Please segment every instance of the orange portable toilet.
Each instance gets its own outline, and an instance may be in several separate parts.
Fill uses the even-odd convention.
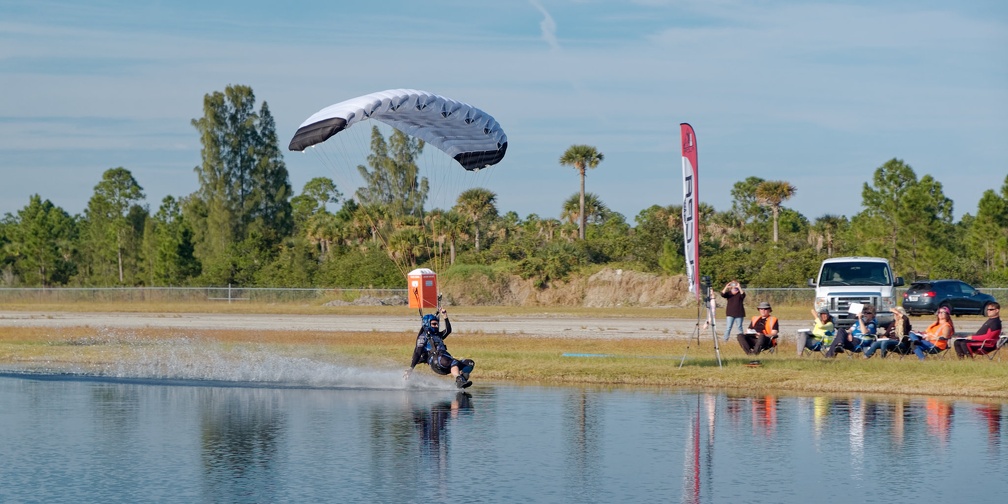
[[[408,289],[409,307],[418,309],[429,308],[436,308],[438,295],[436,273],[430,269],[424,268],[418,268],[408,273]]]

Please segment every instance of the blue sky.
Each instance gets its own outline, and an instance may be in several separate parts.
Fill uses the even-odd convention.
[[[827,213],[851,216],[861,210],[861,187],[887,159],[902,158],[919,176],[934,175],[955,203],[955,216],[973,212],[984,189],[999,190],[1008,170],[1008,3],[1001,1],[753,1],[749,0],[533,1],[484,2],[435,0],[371,2],[299,1],[114,1],[0,0],[0,214],[20,210],[35,192],[73,214],[81,213],[105,169],[123,166],[143,185],[152,212],[165,195],[183,196],[196,191],[201,144],[190,121],[201,116],[203,96],[235,83],[249,85],[271,108],[283,148],[303,119],[327,105],[370,92],[399,87],[425,90],[470,103],[492,114],[507,131],[510,148],[491,180],[501,211],[557,217],[563,200],[579,189],[575,170],[558,165],[558,157],[572,144],[593,144],[606,160],[588,174],[586,189],[631,221],[646,206],[682,203],[678,123],[690,122],[696,130],[699,150],[700,200],[724,211],[730,207],[732,184],[749,176],[792,182],[798,193],[785,204],[812,219]],[[315,156],[287,152],[285,158],[296,193],[312,177],[331,175]]]

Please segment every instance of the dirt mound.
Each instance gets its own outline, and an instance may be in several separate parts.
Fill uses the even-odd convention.
[[[394,295],[381,298],[368,295],[364,295],[352,301],[340,300],[333,300],[328,302],[323,306],[396,306],[408,304],[405,296],[399,295]]]
[[[671,306],[684,306],[690,298],[686,277],[681,275],[671,277],[619,269],[604,269],[587,277],[575,277],[563,282],[555,282],[543,289],[536,288],[531,280],[525,280],[515,275],[498,278],[478,274],[467,277],[464,281],[442,283],[441,290],[448,302],[452,304],[468,305],[555,306],[611,307],[626,306],[654,307]]]

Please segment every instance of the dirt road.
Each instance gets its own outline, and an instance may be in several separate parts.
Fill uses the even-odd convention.
[[[150,328],[265,330],[316,331],[342,331],[365,332],[373,331],[414,332],[419,326],[416,316],[340,315],[233,314],[157,313],[96,313],[0,311],[0,327],[41,327]],[[685,338],[693,335],[697,329],[696,320],[684,319],[619,318],[588,318],[558,315],[496,316],[468,316],[460,314],[452,317],[453,330],[460,334],[473,333],[506,334],[534,337],[573,338],[641,338],[648,339]],[[784,341],[793,341],[793,336],[798,330],[809,327],[809,321],[782,321],[779,328]],[[981,325],[981,320],[956,320],[957,332],[973,332]],[[923,328],[929,320],[918,318],[913,320],[914,325]],[[723,331],[723,320],[719,320],[717,328],[718,335]],[[712,330],[708,329],[702,333],[702,337],[709,338]]]

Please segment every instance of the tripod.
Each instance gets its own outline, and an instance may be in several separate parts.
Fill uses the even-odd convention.
[[[687,341],[687,347],[684,353],[679,367],[682,367],[690,348],[691,340],[695,338],[699,347],[701,333],[709,326],[714,344],[716,357],[718,362],[719,368],[723,367],[720,354],[719,343],[716,328],[716,309],[715,298],[710,283],[710,277],[704,275],[702,285],[703,293],[703,303],[705,311],[705,321],[702,329],[700,322],[700,307],[698,303],[697,319],[693,335]]]

